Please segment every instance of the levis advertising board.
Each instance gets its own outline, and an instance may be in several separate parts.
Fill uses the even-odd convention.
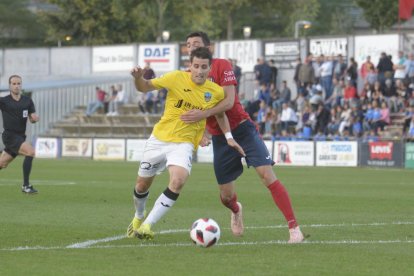
[[[360,164],[363,166],[388,167],[403,167],[403,145],[401,142],[389,141],[379,141],[377,142],[367,142],[361,143]]]

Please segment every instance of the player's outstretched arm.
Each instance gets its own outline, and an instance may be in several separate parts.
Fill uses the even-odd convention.
[[[147,80],[143,78],[144,70],[138,66],[132,68],[130,73],[134,78],[134,83],[137,90],[144,93],[150,91],[156,90],[156,89],[152,84],[151,80]]]
[[[223,86],[223,87],[225,94],[225,98],[212,108],[202,111],[203,110],[194,109],[187,112],[181,115],[181,120],[186,123],[193,123],[207,118],[228,110],[232,108],[234,104],[235,96],[236,91],[234,86],[232,85],[230,86]]]
[[[239,152],[242,156],[246,156],[244,151],[242,147],[235,141],[231,133],[230,125],[227,117],[225,113],[223,112],[215,115],[215,117],[219,125],[227,140],[228,145],[232,147]]]

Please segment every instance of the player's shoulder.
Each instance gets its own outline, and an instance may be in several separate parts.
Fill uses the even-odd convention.
[[[216,66],[218,67],[229,66],[231,67],[231,63],[226,59],[218,58],[213,58],[212,61],[212,65],[213,67]]]
[[[216,83],[208,79],[207,79],[205,83],[204,84],[205,87],[209,87],[208,88],[218,92],[224,91],[222,87]]]

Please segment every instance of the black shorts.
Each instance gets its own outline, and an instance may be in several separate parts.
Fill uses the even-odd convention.
[[[26,135],[20,135],[15,133],[4,131],[2,134],[3,143],[5,147],[4,150],[6,152],[12,156],[14,158],[19,154],[19,150],[21,146],[25,141],[26,139]]]
[[[273,166],[275,164],[254,123],[249,120],[247,120],[234,129],[232,131],[233,139],[244,149],[246,156],[246,162],[248,166],[258,167],[265,165],[269,165]],[[235,180],[241,175],[243,171],[242,156],[234,149],[227,144],[227,141],[224,135],[213,135],[212,139],[213,143],[214,161],[214,168],[216,177],[218,184],[225,184]]]

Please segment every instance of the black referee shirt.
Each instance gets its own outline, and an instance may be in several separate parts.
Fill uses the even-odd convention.
[[[2,111],[3,121],[3,126],[5,131],[9,131],[15,133],[24,135],[26,131],[27,120],[30,113],[35,113],[35,107],[32,99],[22,94],[19,101],[14,100],[11,95],[9,95],[4,97],[0,97],[0,110]]]

